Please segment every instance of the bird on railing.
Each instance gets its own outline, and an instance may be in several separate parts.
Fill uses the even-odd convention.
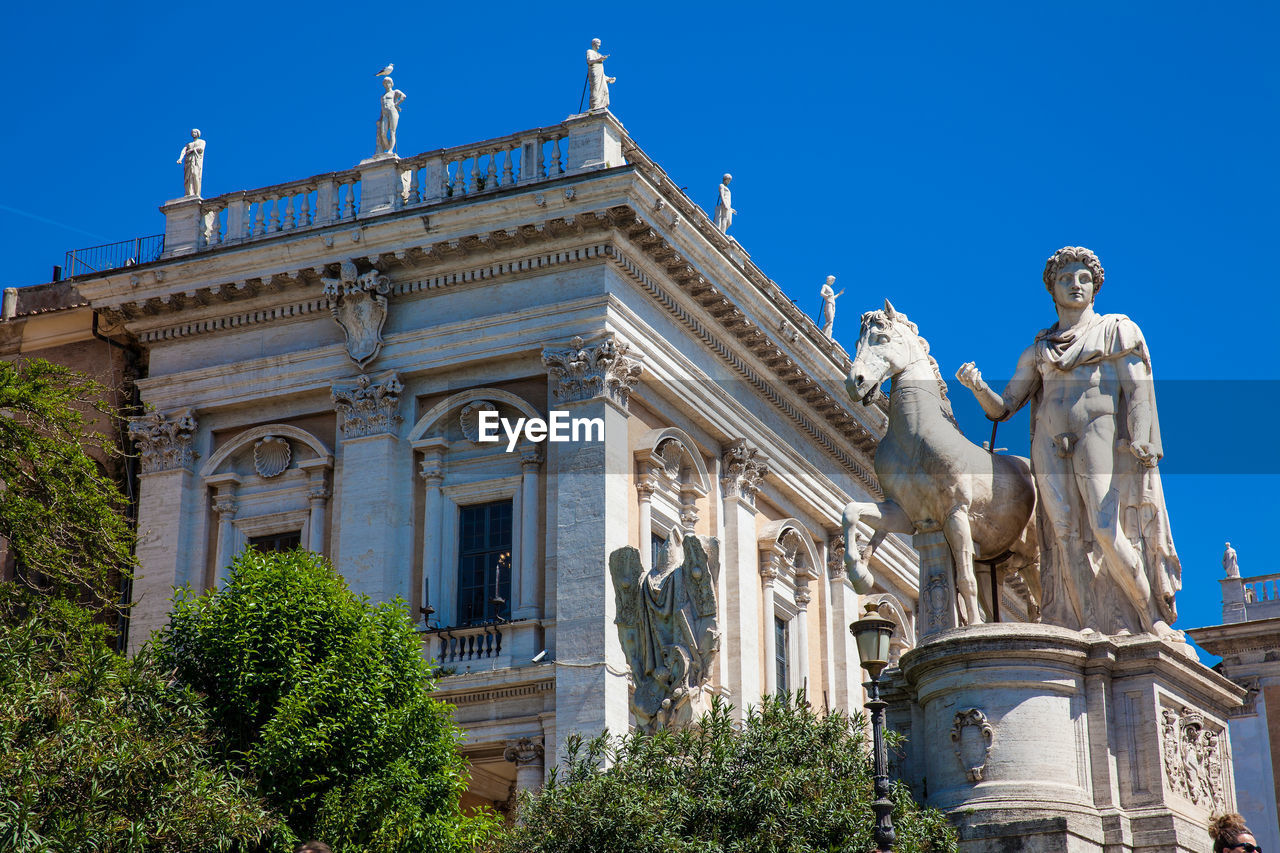
[[[384,68],[377,72],[376,72],[375,76],[388,76],[393,72],[394,68],[394,63],[388,63]]]

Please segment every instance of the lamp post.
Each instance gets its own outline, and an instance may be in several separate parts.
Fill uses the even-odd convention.
[[[893,804],[889,797],[889,786],[886,749],[884,741],[885,711],[887,704],[880,697],[878,679],[888,663],[891,638],[895,627],[893,622],[878,615],[878,603],[866,603],[864,616],[849,626],[854,637],[862,668],[866,670],[870,680],[864,684],[868,697],[865,707],[871,714],[873,734],[874,784],[875,799],[873,803],[876,819],[874,834],[878,850],[891,852],[895,837],[891,817]]]

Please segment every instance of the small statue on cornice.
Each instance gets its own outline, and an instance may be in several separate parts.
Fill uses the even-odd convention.
[[[203,159],[206,143],[198,129],[191,129],[192,141],[186,144],[182,150],[176,162],[184,166],[184,195],[189,198],[193,197],[200,198],[201,192],[203,165]]]
[[[833,331],[836,307],[835,302],[838,297],[844,293],[844,289],[838,292],[834,291],[833,285],[836,279],[835,275],[829,275],[821,288],[823,333],[830,341],[834,339]]]
[[[598,37],[591,41],[591,47],[586,53],[586,59],[588,66],[589,111],[607,110],[610,104],[609,85],[615,83],[617,78],[604,75],[604,60],[608,59],[610,55],[600,53],[601,41]]]
[[[1225,573],[1228,578],[1239,578],[1240,576],[1236,551],[1232,547],[1229,541],[1225,543],[1225,549],[1222,560]]]
[[[362,369],[377,357],[383,344],[382,333],[388,314],[388,302],[386,295],[390,290],[390,279],[376,269],[360,274],[354,261],[349,260],[341,262],[338,278],[326,277],[321,278],[333,317],[344,330],[349,357]]]
[[[725,173],[722,178],[722,182],[718,189],[718,199],[714,214],[715,228],[725,235],[732,223],[733,217],[737,212],[732,206],[732,195],[729,187],[733,178],[731,174]]]

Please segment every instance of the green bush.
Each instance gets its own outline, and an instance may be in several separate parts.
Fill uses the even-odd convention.
[[[0,849],[9,853],[113,853],[119,851],[150,853],[243,849],[264,840],[279,824],[247,782],[211,754],[212,730],[198,697],[159,672],[147,652],[129,660],[115,654],[106,643],[109,634],[84,609],[56,601],[21,623],[0,629]]]
[[[457,748],[460,736],[447,707],[428,696],[431,685],[418,638],[402,602],[377,606],[352,594],[323,557],[303,551],[264,554],[250,550],[235,560],[226,588],[197,597],[181,590],[170,623],[157,637],[161,655],[179,679],[205,695],[220,735],[219,750],[256,778],[263,798],[284,817],[296,837],[323,839],[341,853],[465,850],[486,837],[496,821],[491,815],[464,816],[458,802],[466,786],[466,768]]]
[[[687,853],[798,853],[842,851],[861,853],[875,849],[871,762],[861,715],[852,719],[840,713],[819,714],[790,697],[768,698],[737,728],[728,707],[717,701],[697,726],[682,731],[597,738],[587,743],[572,738],[562,773],[553,772],[545,789],[520,801],[520,823],[504,833],[493,849],[502,853]],[[955,835],[942,813],[917,807],[904,785],[895,785],[893,820],[901,853],[954,853]]]

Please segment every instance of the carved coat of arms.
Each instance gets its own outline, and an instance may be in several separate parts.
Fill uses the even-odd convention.
[[[390,282],[387,276],[375,269],[360,274],[354,261],[345,261],[340,265],[339,278],[323,277],[324,291],[334,318],[344,330],[349,357],[363,368],[377,357],[383,343],[382,332],[388,313],[388,302],[386,295],[390,290]]]

